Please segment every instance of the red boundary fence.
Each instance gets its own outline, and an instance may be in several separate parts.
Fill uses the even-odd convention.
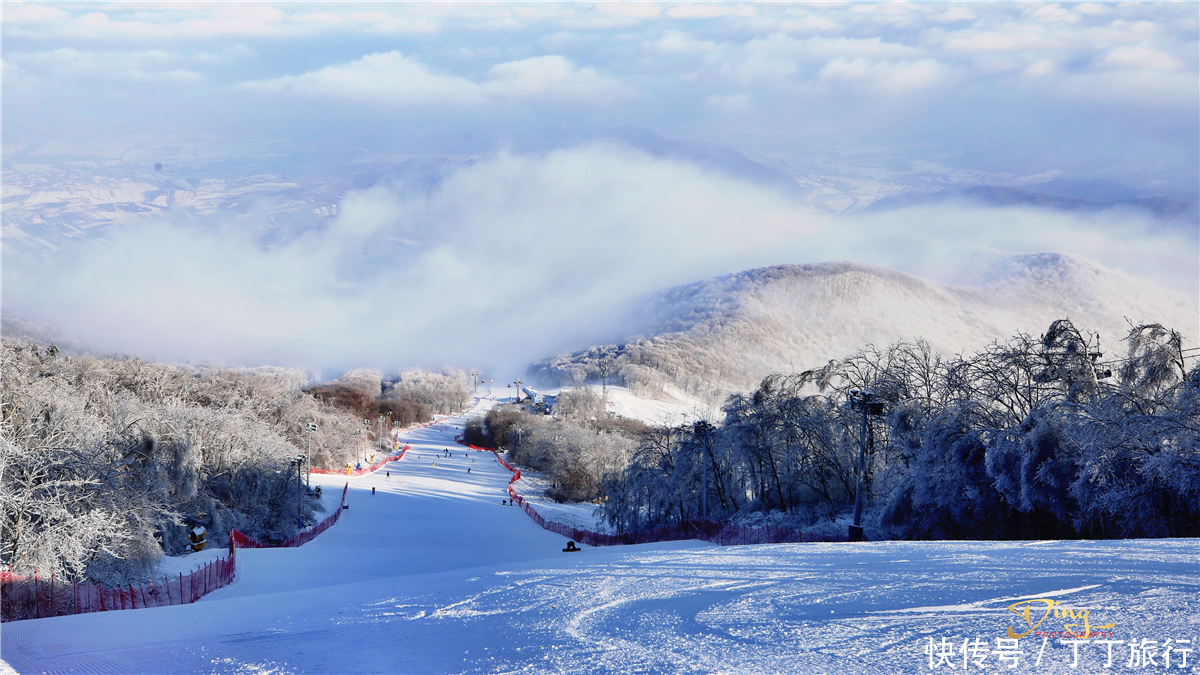
[[[36,570],[32,577],[0,571],[0,621],[6,622],[94,612],[189,604],[232,582],[236,574],[236,548],[296,547],[308,542],[337,522],[345,505],[348,483],[344,488],[338,509],[319,524],[280,543],[260,542],[235,529],[230,532],[230,555],[210,562],[186,575],[180,574],[177,579],[166,579],[160,584],[141,584],[107,589],[98,584],[57,579],[52,574],[49,580],[40,578]]]
[[[310,541],[336,523],[344,509],[348,488],[348,482],[344,487],[342,496],[337,510],[316,526],[301,532],[288,539],[281,542],[262,542],[246,535],[235,528],[230,533],[231,546],[237,548],[266,548],[297,547]]]
[[[235,554],[231,548],[230,556],[213,561],[186,575],[180,574],[178,579],[165,579],[161,584],[139,584],[107,589],[97,584],[55,579],[53,573],[49,580],[40,578],[36,571],[32,577],[16,575],[10,572],[0,572],[0,620],[7,622],[55,616],[184,604],[190,604],[212,591],[227,585],[234,579],[236,568]]]
[[[543,528],[587,545],[600,546],[648,543],[697,539],[723,545],[748,545],[752,544],[844,541],[825,537],[815,537],[793,529],[769,527],[756,528],[696,519],[689,519],[675,525],[657,528],[643,532],[617,535],[599,533],[574,527],[544,518],[531,504],[517,493],[514,485],[521,477],[521,471],[499,456],[496,451],[463,443],[460,437],[459,443],[476,450],[493,452],[500,464],[513,473],[507,488],[510,498],[524,510],[527,515]]]
[[[345,470],[313,468],[309,471],[314,474],[333,475],[361,476],[377,470],[385,464],[392,461],[396,461],[402,458],[410,446],[407,443],[404,448],[397,454],[388,456],[371,465],[364,469],[357,469]],[[405,433],[431,426],[443,420],[434,420],[429,422],[400,429],[395,433]]]
[[[399,453],[385,457],[363,469],[342,470],[330,469],[312,468],[310,472],[314,474],[331,475],[361,476],[377,470],[387,463],[401,459],[409,448],[407,444]]]
[[[49,580],[40,578],[35,567],[34,576],[24,576],[0,570],[0,622],[5,622],[85,613],[175,605],[192,603],[211,592],[230,584],[236,575],[236,548],[261,548],[294,547],[307,543],[336,523],[344,509],[348,486],[347,482],[337,511],[317,525],[281,542],[261,542],[235,529],[230,532],[230,556],[213,561],[186,575],[180,574],[178,579],[166,579],[160,584],[142,584],[108,589],[98,584],[58,579],[52,574]],[[349,471],[347,475],[360,476],[376,470],[388,462],[400,460],[409,448],[408,444],[398,453],[387,457],[365,469]],[[402,431],[410,431],[436,424],[439,419],[407,428]],[[342,471],[313,469],[311,473],[340,475]]]

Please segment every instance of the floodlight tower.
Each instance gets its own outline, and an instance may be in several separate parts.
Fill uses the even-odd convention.
[[[850,401],[852,410],[861,411],[863,416],[855,500],[853,523],[849,528],[849,541],[863,541],[863,529],[861,525],[861,517],[863,494],[863,487],[865,472],[865,457],[867,450],[868,438],[873,446],[873,435],[868,422],[868,415],[880,415],[885,411],[883,402],[874,400],[874,394],[870,391],[850,390]]]
[[[318,430],[317,424],[311,422],[306,424],[305,428],[308,436],[308,441],[306,455],[306,463],[308,466],[308,470],[306,480],[306,489],[311,488],[311,466],[310,462],[311,450],[311,442],[312,434]]]

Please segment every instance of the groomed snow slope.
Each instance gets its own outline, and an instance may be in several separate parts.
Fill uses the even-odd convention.
[[[891,673],[928,672],[928,640],[981,638],[989,671],[997,671],[997,656],[986,653],[1020,617],[1005,608],[1022,598],[1053,598],[1067,606],[1091,608],[1091,625],[1115,623],[1114,639],[1157,639],[1161,672],[1163,640],[1198,639],[1200,576],[1197,540],[1093,542],[896,542],[720,547],[695,541],[560,552],[566,541],[535,526],[519,509],[500,505],[509,474],[486,453],[465,452],[451,442],[462,417],[413,433],[410,455],[375,474],[350,480],[349,509],[337,525],[301,549],[239,550],[237,581],[193,605],[84,615],[3,624],[0,656],[20,673],[451,673],[702,672]],[[1083,646],[1080,669],[1070,669],[1072,648],[1050,639],[1035,666],[1042,639],[1025,637],[1016,669],[1000,663],[1002,673],[1074,673],[1103,671],[1103,647]],[[1112,672],[1149,672],[1126,667],[1130,649],[1118,644]],[[314,481],[338,489],[345,479],[313,476]],[[1041,628],[1061,631],[1064,620],[1051,616]],[[435,457],[448,447],[454,459]]]

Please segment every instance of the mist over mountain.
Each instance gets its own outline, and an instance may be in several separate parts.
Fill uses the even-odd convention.
[[[1194,299],[1080,257],[1053,252],[996,257],[969,285],[938,284],[898,271],[852,262],[773,266],[723,276],[671,289],[658,295],[641,321],[645,332],[620,344],[597,346],[537,361],[530,366],[530,375],[561,387],[599,378],[600,361],[611,360],[612,381],[621,381],[643,397],[667,397],[665,385],[673,385],[697,397],[717,401],[728,391],[750,389],[771,372],[799,372],[846,356],[869,345],[882,348],[895,341],[923,338],[945,355],[973,350],[1022,331],[1037,337],[1055,319],[1068,318],[1083,330],[1099,332],[1107,358],[1121,358],[1130,324],[1158,322],[1180,331],[1190,347],[1200,334],[1200,312]]]
[[[654,131],[632,127],[626,127],[613,132],[607,136],[642,150],[653,156],[683,161],[735,178],[777,189],[799,196],[806,196],[812,192],[811,187],[802,186],[793,176],[755,161],[734,149],[720,144],[682,141],[665,138]]]

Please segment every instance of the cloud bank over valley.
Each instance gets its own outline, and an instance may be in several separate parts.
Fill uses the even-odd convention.
[[[318,226],[277,232],[259,211],[232,220],[149,219],[109,227],[103,240],[63,249],[50,258],[29,256],[6,261],[5,307],[39,316],[100,347],[170,358],[280,363],[330,372],[363,364],[384,366],[460,364],[515,367],[551,352],[630,333],[624,317],[652,291],[749,268],[782,263],[854,260],[949,283],[972,282],[976,271],[1003,254],[1048,250],[1068,251],[1184,291],[1195,274],[1194,242],[1182,233],[1161,233],[1152,217],[1127,213],[1073,214],[1027,208],[991,208],[955,203],[836,216],[817,210],[798,196],[616,143],[600,142],[540,155],[501,153],[456,168],[430,192],[383,184],[350,193]]]

